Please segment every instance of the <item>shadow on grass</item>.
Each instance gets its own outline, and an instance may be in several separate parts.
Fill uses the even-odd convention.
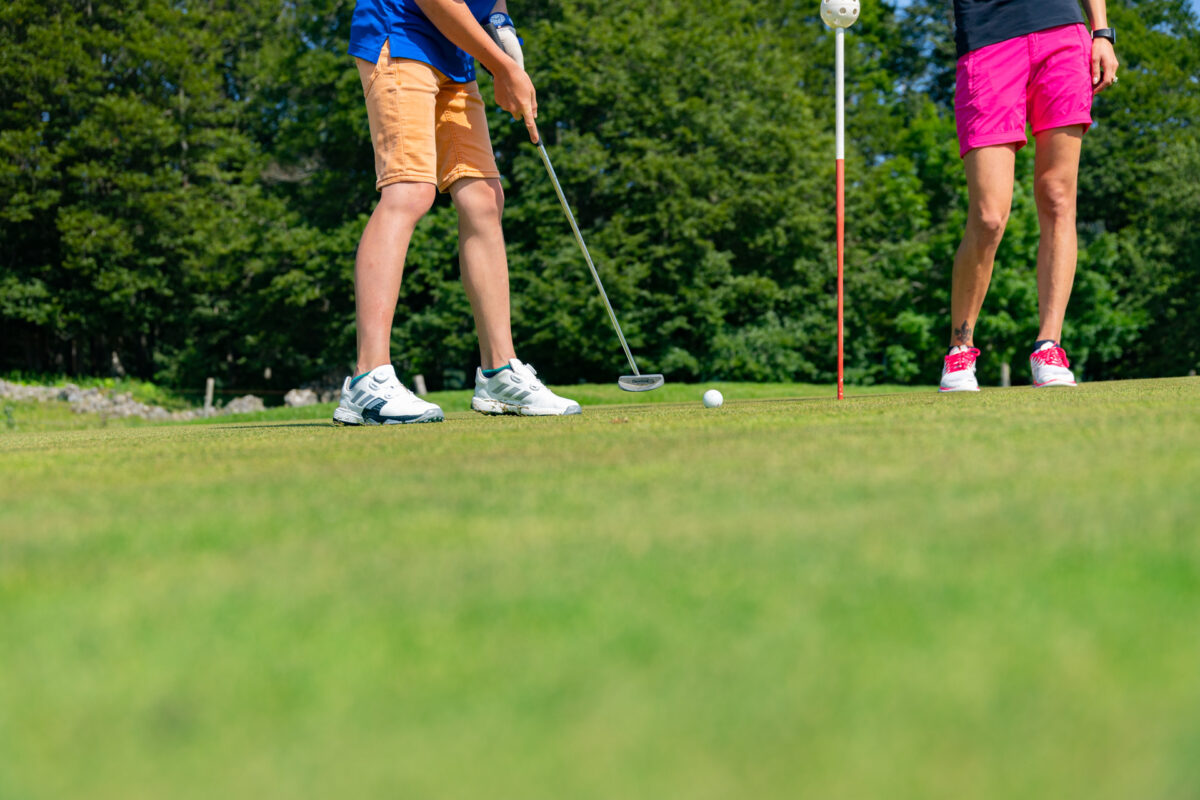
[[[326,422],[284,422],[268,424],[232,424],[213,426],[219,429],[237,429],[241,430],[252,429],[260,429],[306,427],[313,427],[334,428],[341,427],[330,421]]]

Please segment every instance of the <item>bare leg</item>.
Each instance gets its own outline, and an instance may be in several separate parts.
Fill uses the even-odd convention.
[[[1035,174],[1035,199],[1037,204],[1040,230],[1038,257],[1039,325],[1038,339],[1059,341],[1076,271],[1077,257],[1076,204],[1078,172],[1083,130],[1080,125],[1044,131],[1036,135]]]
[[[355,286],[358,351],[356,373],[361,374],[391,361],[390,346],[391,330],[408,246],[417,223],[432,205],[437,190],[431,183],[395,183],[383,187],[381,197],[365,229],[357,252],[355,270]]]
[[[951,307],[952,325],[951,346],[973,346],[973,332],[990,282],[995,256],[1009,216],[1012,200],[1016,149],[1013,144],[979,148],[969,151],[964,158],[969,196],[968,218],[963,239],[956,254],[953,269]]]
[[[479,340],[481,365],[486,369],[502,366],[515,356],[511,333],[508,267],[501,224],[504,198],[499,179],[464,178],[457,181],[449,189],[458,212],[459,226],[460,261],[463,283],[472,307]]]

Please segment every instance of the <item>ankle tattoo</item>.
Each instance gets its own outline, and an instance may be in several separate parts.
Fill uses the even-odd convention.
[[[957,345],[967,345],[971,342],[973,334],[973,328],[965,318],[961,326],[954,328],[954,340]]]

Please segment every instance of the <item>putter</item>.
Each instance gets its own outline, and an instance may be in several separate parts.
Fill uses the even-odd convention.
[[[559,200],[590,270],[633,373],[619,377],[618,384],[621,389],[632,392],[641,392],[657,389],[666,382],[662,374],[641,374],[629,348],[615,314],[562,189],[543,143],[539,137],[537,147]],[[524,59],[519,40],[510,24],[499,28],[489,20],[484,29],[496,44],[524,70]]]
[[[537,145],[542,160],[594,280],[633,374],[620,376],[617,383],[621,389],[631,392],[641,392],[657,389],[665,383],[663,374],[643,374],[639,371],[633,356],[628,346],[612,306],[609,300],[569,205],[565,197],[543,143],[539,138]]]

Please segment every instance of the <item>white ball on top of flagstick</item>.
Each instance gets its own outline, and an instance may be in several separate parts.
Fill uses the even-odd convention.
[[[822,19],[828,26],[836,28],[848,28],[857,21],[860,11],[860,5],[859,0],[821,0],[820,13]]]

